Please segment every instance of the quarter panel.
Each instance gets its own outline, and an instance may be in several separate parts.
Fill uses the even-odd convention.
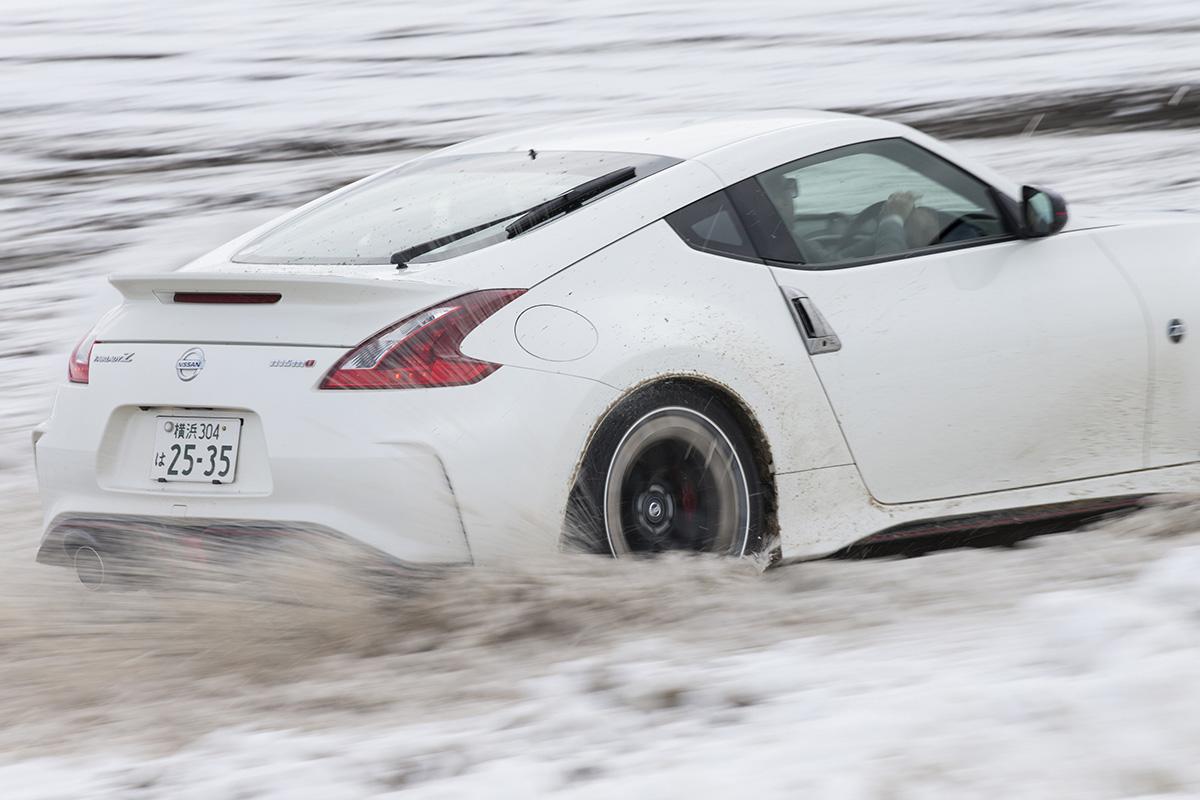
[[[848,452],[786,304],[767,266],[698,252],[685,245],[664,221],[658,221],[552,277],[489,319],[464,342],[464,353],[493,361],[590,378],[626,392],[648,381],[670,375],[693,375],[728,387],[753,412],[767,437],[778,473],[849,463]],[[525,308],[548,303],[570,309],[588,319],[599,333],[595,348],[582,358],[564,364],[537,358],[519,347],[512,330]]]

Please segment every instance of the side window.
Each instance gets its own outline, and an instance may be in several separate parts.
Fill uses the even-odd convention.
[[[721,191],[703,198],[667,216],[666,220],[680,237],[693,248],[707,252],[744,259],[760,260],[726,193]]]
[[[866,260],[876,260],[928,250],[963,246],[1007,235],[1006,225],[988,186],[941,158],[904,139],[888,139],[852,145],[793,162],[758,175],[756,181],[782,220],[798,252],[798,265],[817,269],[832,268]]]

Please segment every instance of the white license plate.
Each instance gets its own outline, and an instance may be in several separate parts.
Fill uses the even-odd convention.
[[[238,418],[170,416],[157,416],[155,442],[150,478],[159,482],[181,481],[220,484],[232,483],[235,478],[242,420]]]

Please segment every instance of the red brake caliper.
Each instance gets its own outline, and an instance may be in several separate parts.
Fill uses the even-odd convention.
[[[689,480],[684,485],[681,494],[681,503],[683,512],[690,518],[694,513],[697,505],[698,498],[696,490]]]

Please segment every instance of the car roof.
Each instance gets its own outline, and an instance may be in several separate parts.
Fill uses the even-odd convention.
[[[691,159],[716,149],[771,132],[851,119],[863,122],[869,118],[816,110],[730,114],[716,113],[677,114],[629,117],[593,117],[514,131],[467,141],[441,152],[459,154],[534,150],[557,151],[635,152],[684,159]]]

